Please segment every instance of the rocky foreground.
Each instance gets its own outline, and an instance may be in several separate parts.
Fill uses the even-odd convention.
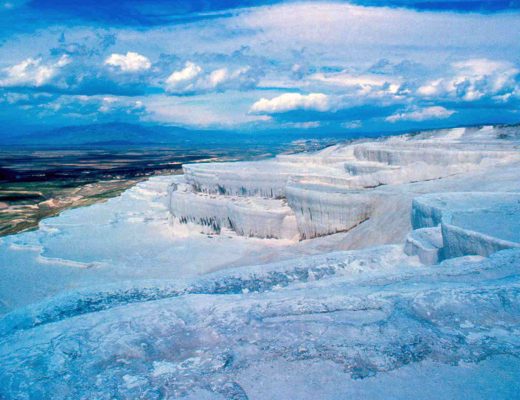
[[[1,246],[0,278],[18,278],[19,292],[0,283],[0,298],[5,314],[0,321],[0,398],[136,398],[245,399],[432,398],[513,399],[520,391],[520,127],[483,127],[431,132],[335,146],[318,152],[279,156],[269,161],[184,165],[184,176],[152,179],[101,205],[71,211],[42,224],[39,231],[8,237]]]

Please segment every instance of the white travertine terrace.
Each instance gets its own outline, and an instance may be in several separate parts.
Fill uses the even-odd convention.
[[[185,166],[186,176],[158,176],[139,184],[107,202],[68,211],[41,222],[38,230],[4,237],[0,243],[0,345],[0,398],[84,398],[285,399],[304,398],[337,399],[339,392],[343,397],[416,399],[424,394],[429,398],[513,399],[520,391],[520,273],[520,168],[518,127],[456,129],[331,147],[317,153],[280,156],[272,160],[252,163],[223,163]]]
[[[428,265],[436,265],[441,259],[441,250],[443,247],[443,237],[440,227],[433,227],[429,228],[422,228],[411,231],[407,236],[405,241],[404,250],[407,255],[417,255],[421,263]]]
[[[188,233],[194,231],[210,234],[218,234],[224,229],[232,230],[242,236],[266,238],[294,239],[298,237],[295,217],[285,200],[268,198],[231,196],[210,194],[201,192],[197,193],[190,190],[190,186],[182,182],[181,176],[178,183],[174,184],[175,188],[170,200],[171,210],[175,210],[173,221],[175,231]]]
[[[319,152],[280,156],[266,161],[248,162],[196,164],[184,164],[184,182],[172,191],[170,208],[177,231],[187,228],[207,233],[218,233],[223,228],[231,229],[240,235],[264,238],[307,239],[348,231],[370,219],[391,198],[403,198],[397,187],[403,187],[402,193],[409,191],[407,185],[458,176],[520,161],[518,141],[501,139],[509,128],[484,127],[480,128],[463,128],[393,137],[384,140],[357,142],[332,146]]]
[[[490,193],[473,192],[469,193],[454,193],[430,194],[416,198],[413,203],[412,214],[412,224],[417,230],[411,232],[406,242],[412,244],[418,232],[435,230],[440,236],[442,240],[442,246],[437,246],[440,258],[453,258],[468,255],[478,255],[486,257],[500,250],[515,248],[520,248],[520,193],[488,192]],[[425,254],[423,249],[419,248],[412,250],[410,246],[409,254],[418,254],[420,258]],[[428,239],[423,236],[423,240],[415,240],[428,247]],[[435,264],[437,260],[433,259],[428,263]]]

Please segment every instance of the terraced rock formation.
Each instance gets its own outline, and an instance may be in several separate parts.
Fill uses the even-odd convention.
[[[399,201],[410,192],[411,184],[453,177],[460,177],[516,163],[520,160],[517,137],[507,128],[484,127],[480,128],[465,128],[394,137],[383,140],[332,146],[316,153],[305,153],[294,155],[282,155],[268,161],[227,163],[187,164],[183,166],[184,176],[172,189],[170,208],[176,226],[187,225],[204,233],[218,233],[223,228],[231,229],[240,235],[259,237],[308,239],[348,231],[370,219],[384,208],[388,202]],[[426,191],[436,191],[435,184]]]

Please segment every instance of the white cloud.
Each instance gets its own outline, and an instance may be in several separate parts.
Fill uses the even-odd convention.
[[[369,91],[375,88],[380,88],[384,86],[388,86],[391,92],[395,93],[399,88],[399,83],[396,78],[382,75],[364,74],[360,74],[358,75],[345,72],[329,74],[318,73],[311,75],[310,79],[330,84],[337,86],[352,87],[360,88],[363,91]]]
[[[128,72],[136,72],[151,69],[151,64],[150,60],[146,57],[138,53],[128,51],[126,55],[122,54],[114,53],[105,60],[105,64],[111,66],[120,68],[121,71]]]
[[[263,115],[252,115],[247,113],[248,102],[242,96],[248,97],[248,95],[240,92],[236,92],[231,95],[227,93],[213,93],[194,96],[175,96],[155,95],[141,99],[148,113],[148,119],[152,121],[199,127],[229,127],[238,124],[245,124],[263,121],[269,121],[271,117]]]
[[[467,101],[475,101],[487,96],[498,96],[497,99],[508,98],[508,94],[513,94],[518,87],[515,78],[520,71],[508,62],[485,59],[471,59],[463,61],[457,62],[451,65],[451,72],[450,76],[433,80],[418,88],[417,92],[420,96],[427,97],[441,97],[445,96],[458,98]]]
[[[69,64],[71,61],[69,57],[64,54],[60,59],[53,63],[44,64],[41,58],[35,59],[29,58],[19,63],[2,70],[4,77],[0,81],[0,87],[19,86],[32,86],[39,87],[49,82],[56,74],[59,69]]]
[[[107,96],[86,96],[85,95],[86,99],[81,96],[75,96],[79,101],[86,102],[94,102],[95,104],[99,104],[97,111],[104,114],[111,113],[123,113],[129,115],[134,114],[138,114],[142,111],[144,111],[144,106],[142,100],[134,100],[127,98],[123,97]]]
[[[202,72],[202,68],[198,65],[192,62],[187,61],[183,70],[175,71],[166,79],[166,84],[169,90],[176,89],[182,86],[185,90],[189,86],[192,81]]]
[[[282,5],[271,7],[260,7],[250,12],[239,14],[236,21],[232,20],[229,25],[245,27],[252,43],[280,59],[288,59],[291,55],[291,49],[305,48],[305,55],[333,65],[345,65],[346,60],[353,66],[367,65],[385,54],[398,53],[406,58],[429,65],[440,66],[452,53],[455,47],[461,56],[482,51],[486,45],[496,45],[495,49],[488,48],[483,51],[507,51],[507,45],[518,50],[519,44],[515,37],[520,30],[518,26],[518,15],[502,13],[482,16],[477,14],[420,12],[411,10],[356,6],[337,2],[288,2]],[[251,34],[251,29],[257,32],[256,37]],[[336,63],[330,63],[333,59]]]
[[[153,114],[160,120],[211,123],[221,119],[238,124],[293,108],[332,110],[353,108],[353,112],[337,113],[332,124],[340,124],[337,118],[361,118],[366,129],[381,120],[382,107],[398,106],[401,114],[416,113],[421,104],[440,105],[458,111],[458,102],[482,100],[493,101],[511,110],[520,95],[513,73],[518,67],[520,17],[519,13],[499,13],[495,14],[418,12],[404,9],[354,6],[339,2],[286,2],[282,4],[241,9],[233,13],[187,24],[182,23],[149,27],[144,36],[142,29],[129,28],[112,30],[117,49],[125,49],[124,54],[103,53],[105,48],[96,37],[107,34],[102,30],[68,26],[65,33],[66,43],[58,44],[55,30],[43,30],[39,36],[29,35],[8,41],[0,47],[1,69],[26,59],[28,65],[15,72],[0,74],[0,82],[48,87],[48,83],[74,93],[107,95],[130,92],[134,95],[156,93],[158,81],[169,94],[160,106],[156,101]],[[50,44],[74,55],[74,68],[64,68],[62,72],[45,58],[41,60],[28,59],[29,55],[48,53]],[[126,49],[133,49],[155,61],[136,82],[137,74],[111,74],[110,71],[134,68]],[[303,101],[298,94],[295,99],[275,98],[287,92],[323,94],[329,98],[321,107],[318,102]],[[461,107],[458,121],[465,122],[480,118],[479,111],[468,104]],[[384,56],[394,66],[409,61],[409,68],[369,68]],[[222,107],[224,89],[227,96],[241,96],[240,107],[230,103],[229,112]],[[30,40],[32,52],[20,58],[20,43]],[[183,94],[182,104],[171,105],[177,94]],[[367,108],[356,117],[355,106]],[[274,117],[272,125],[285,123]],[[508,112],[497,107],[497,115]],[[312,119],[329,119],[326,114]],[[112,58],[114,65],[102,63]],[[99,60],[99,51],[107,56]]]
[[[102,103],[98,110],[100,111],[98,112],[106,113],[112,110],[113,105],[118,102],[118,98],[111,96],[107,96],[102,98]]]
[[[229,79],[229,72],[227,68],[219,68],[221,69],[214,70],[209,76],[208,80],[209,84],[213,87],[216,87]]]
[[[286,93],[271,99],[262,98],[253,104],[250,110],[252,113],[263,114],[271,114],[282,113],[295,110],[304,110],[327,111],[331,109],[331,103],[328,95],[320,93],[311,93],[307,95],[303,95],[298,93]]]
[[[307,121],[305,122],[291,122],[285,123],[282,125],[283,127],[299,129],[311,129],[318,128],[322,125],[320,121]]]
[[[356,129],[361,128],[363,124],[361,120],[354,120],[352,121],[347,121],[341,124],[342,127],[346,129]]]
[[[252,70],[249,66],[233,69],[226,67],[218,68],[206,73],[202,67],[192,62],[188,61],[183,69],[172,73],[166,81],[166,87],[167,91],[174,94],[197,93],[201,93],[231,89],[240,90],[244,88],[250,88],[254,86],[258,80],[258,76],[254,74]]]
[[[231,82],[238,82],[243,83],[250,78],[256,79],[255,77],[250,75],[251,69],[250,67],[245,67],[232,70],[228,68],[222,68],[215,70],[208,76],[207,81],[209,86],[213,88],[217,88],[225,85]]]
[[[361,73],[343,71],[334,73],[316,73],[309,76],[308,81],[312,84],[322,84],[327,85],[327,89],[346,95],[356,96],[359,99],[399,99],[408,94],[402,87],[402,79],[395,76],[379,74]]]
[[[427,97],[433,96],[437,94],[440,90],[440,85],[443,83],[442,79],[439,79],[431,81],[424,85],[419,87],[417,91],[419,95]]]
[[[433,119],[444,119],[449,117],[455,113],[455,111],[446,109],[446,108],[439,106],[434,106],[428,107],[422,109],[418,109],[413,111],[405,112],[394,114],[386,118],[386,121],[393,123],[400,121],[421,121]]]
[[[470,76],[478,76],[491,75],[495,73],[500,70],[508,69],[511,66],[507,63],[486,59],[472,59],[453,63],[453,67],[462,73],[466,73]]]

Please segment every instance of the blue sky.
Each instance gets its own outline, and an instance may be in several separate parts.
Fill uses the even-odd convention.
[[[8,1],[0,0],[0,124],[4,133],[59,126],[106,122],[161,123],[200,129],[308,129],[358,131],[388,131],[486,123],[520,122],[520,1],[482,0],[437,1],[423,0],[357,0],[352,2],[214,1],[122,1],[112,2],[57,0]]]

